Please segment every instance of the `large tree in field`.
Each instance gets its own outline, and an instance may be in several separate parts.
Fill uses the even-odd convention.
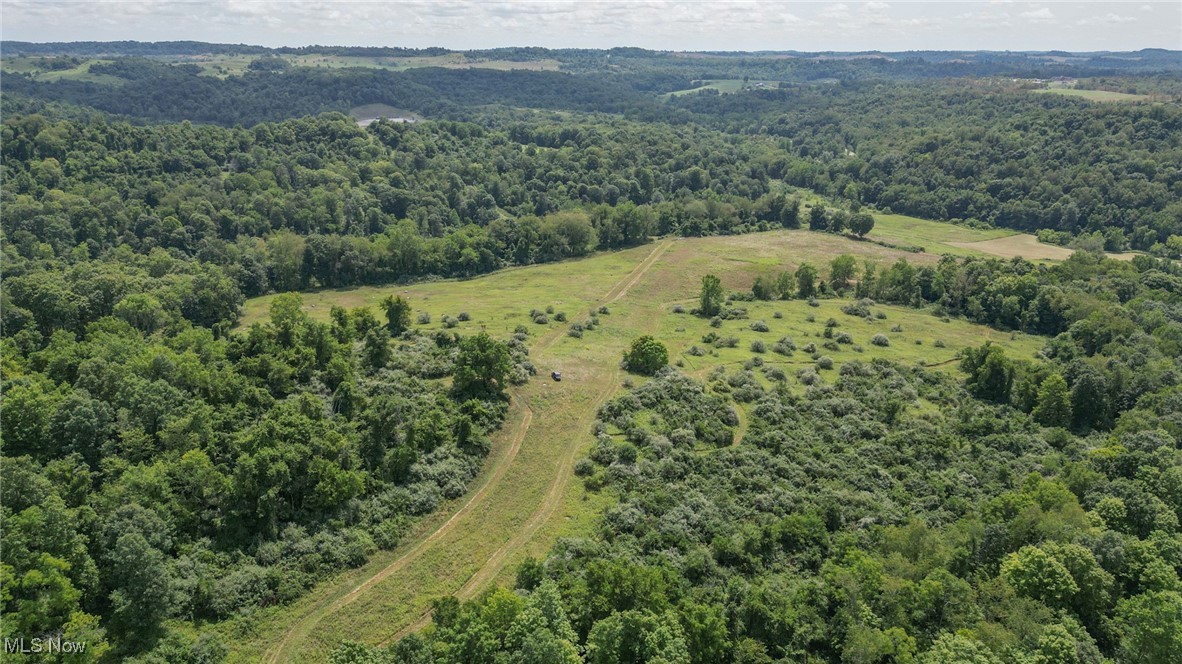
[[[721,310],[724,299],[724,292],[719,278],[711,273],[702,277],[702,282],[699,299],[699,307],[701,315],[706,317],[717,315]]]
[[[816,205],[810,208],[809,217],[809,229],[816,231],[825,231],[829,229],[828,213],[825,207],[821,205]]]
[[[834,289],[839,291],[848,287],[850,282],[856,274],[857,270],[856,260],[854,256],[847,254],[842,254],[834,259],[831,264],[830,271],[830,284]]]
[[[859,212],[852,215],[847,226],[851,232],[860,237],[867,235],[873,228],[875,224],[874,216],[866,212]]]
[[[387,327],[392,337],[398,337],[410,327],[410,320],[411,308],[409,303],[401,297],[388,296],[381,301],[387,320]]]
[[[808,298],[816,295],[816,283],[818,275],[817,269],[809,263],[803,263],[797,270],[795,274],[797,285],[797,295],[802,298]]]
[[[485,332],[460,340],[458,353],[455,363],[453,385],[457,393],[464,396],[500,396],[506,384],[506,379],[511,369],[511,361],[508,348],[505,344],[492,338]]]
[[[627,369],[640,374],[651,375],[668,364],[668,353],[666,347],[651,336],[645,335],[634,340],[629,350],[625,353],[624,360]]]

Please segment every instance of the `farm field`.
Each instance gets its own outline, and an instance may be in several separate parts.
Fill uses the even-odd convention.
[[[1145,95],[1133,94],[1101,90],[1094,90],[1058,87],[1047,87],[1049,88],[1032,90],[1030,92],[1046,94],[1056,94],[1084,99],[1097,102],[1131,102],[1150,101],[1152,97]]]
[[[354,118],[360,126],[365,126],[380,118],[390,119],[396,121],[412,122],[420,120],[421,116],[411,111],[390,106],[385,104],[368,104],[352,108],[349,112],[350,117]]]
[[[742,79],[719,79],[717,80],[703,80],[693,82],[699,84],[692,88],[667,93],[664,97],[678,96],[696,93],[705,90],[716,90],[722,93],[735,93],[744,88],[744,83]],[[779,83],[776,81],[767,81],[747,80],[747,86],[752,87],[774,87]]]
[[[937,261],[935,254],[913,254],[826,234],[803,231],[775,231],[753,235],[667,240],[635,248],[567,262],[510,269],[471,280],[449,280],[400,287],[362,288],[304,294],[305,310],[314,318],[327,318],[330,306],[371,306],[390,293],[408,299],[415,312],[429,312],[432,322],[416,326],[424,330],[442,329],[441,317],[466,312],[471,318],[456,329],[462,333],[483,329],[503,337],[520,324],[529,327],[531,356],[539,375],[513,393],[513,406],[480,475],[467,494],[429,517],[396,550],[377,554],[367,565],[337,576],[292,605],[267,609],[253,617],[247,638],[232,635],[231,661],[319,662],[345,637],[381,644],[425,624],[431,600],[451,593],[468,600],[494,583],[511,582],[515,567],[528,555],[542,555],[559,537],[589,534],[609,499],[603,494],[587,492],[572,476],[573,463],[592,445],[591,426],[599,406],[624,389],[625,374],[617,367],[623,351],[635,337],[650,333],[670,348],[670,363],[682,363],[684,372],[701,379],[717,366],[739,365],[753,357],[750,342],[791,336],[799,346],[821,342],[826,320],[833,317],[861,349],[846,344],[831,354],[837,370],[843,361],[881,357],[954,371],[956,350],[991,338],[1015,357],[1030,358],[1042,344],[1038,338],[999,332],[959,320],[943,321],[924,311],[891,306],[875,306],[885,317],[867,321],[840,312],[850,300],[822,300],[816,308],[802,301],[735,303],[748,309],[748,319],[726,321],[716,330],[705,319],[673,312],[674,305],[693,306],[702,275],[716,273],[728,290],[746,291],[754,278],[810,262],[821,267],[843,252],[888,263],[903,257],[918,263]],[[552,307],[574,323],[602,305],[608,308],[597,328],[576,339],[566,334],[569,323],[533,324],[528,311]],[[709,332],[740,339],[736,348],[710,349],[706,356],[691,355],[689,350]],[[760,356],[790,373],[813,362],[802,352],[790,358],[769,353]],[[247,325],[265,316],[271,297],[250,299],[242,323]],[[891,338],[890,347],[872,346],[868,339],[879,332]],[[755,332],[749,325],[758,319],[767,323],[768,332]],[[564,376],[559,384],[548,379],[554,369]],[[822,371],[823,379],[832,379],[836,371]]]
[[[888,214],[874,213],[875,225],[868,238],[885,241],[902,246],[913,246],[922,247],[925,252],[958,255],[979,255],[991,253],[988,249],[965,245],[1003,238],[1015,235],[1015,231],[1004,229],[979,229],[899,214]]]

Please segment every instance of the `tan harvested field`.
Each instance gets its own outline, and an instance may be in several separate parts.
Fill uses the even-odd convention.
[[[1054,260],[1063,260],[1069,257],[1074,251],[1065,247],[1040,242],[1035,236],[1028,234],[1017,234],[1004,237],[974,242],[949,242],[948,244],[960,248],[973,250],[1005,258],[1022,257],[1031,260],[1047,259]]]

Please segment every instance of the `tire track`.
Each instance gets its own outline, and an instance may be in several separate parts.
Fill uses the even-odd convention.
[[[499,484],[518,453],[532,423],[533,411],[526,399],[518,391],[513,396],[523,409],[523,418],[516,428],[511,444],[475,493],[445,522],[380,571],[361,582],[343,596],[322,602],[286,631],[281,642],[264,656],[264,661],[271,664],[289,660],[291,648],[323,620],[350,604],[367,591],[413,561],[434,542],[450,532],[459,518],[476,507],[492,487]],[[543,501],[523,528],[493,554],[466,582],[457,593],[466,596],[481,584],[494,577],[503,567],[508,554],[524,543],[554,514],[565,491],[579,447],[572,444],[565,454]],[[672,239],[659,242],[645,259],[594,304],[613,303],[624,297],[644,276],[672,244]],[[610,380],[579,419],[580,430],[585,430],[601,404],[619,387],[619,369],[613,368]],[[564,335],[564,328],[556,327],[538,340],[531,350],[531,356],[549,349]],[[419,620],[385,640],[383,644],[425,626],[431,615],[429,610]]]

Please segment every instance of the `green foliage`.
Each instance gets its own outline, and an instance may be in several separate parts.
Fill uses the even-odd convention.
[[[651,376],[668,364],[668,352],[665,346],[651,336],[645,335],[634,340],[624,355],[624,365],[630,371]]]
[[[819,275],[817,269],[809,263],[803,263],[797,269],[795,273],[796,285],[796,296],[803,299],[814,297],[817,292],[816,283]]]
[[[1065,427],[1070,425],[1072,421],[1072,407],[1069,390],[1066,382],[1059,374],[1052,374],[1043,380],[1038,392],[1037,403],[1032,413],[1033,418],[1044,426],[1053,427]]]
[[[461,339],[455,363],[453,386],[458,395],[473,397],[501,397],[506,386],[506,380],[511,368],[511,362],[508,347],[502,342],[495,340],[484,332]]]
[[[719,279],[714,275],[708,274],[702,278],[702,282],[699,297],[699,314],[705,317],[717,316],[721,311],[725,295]]]
[[[409,329],[411,324],[411,305],[401,297],[387,296],[382,302],[387,322],[386,326],[391,336],[397,338]]]

